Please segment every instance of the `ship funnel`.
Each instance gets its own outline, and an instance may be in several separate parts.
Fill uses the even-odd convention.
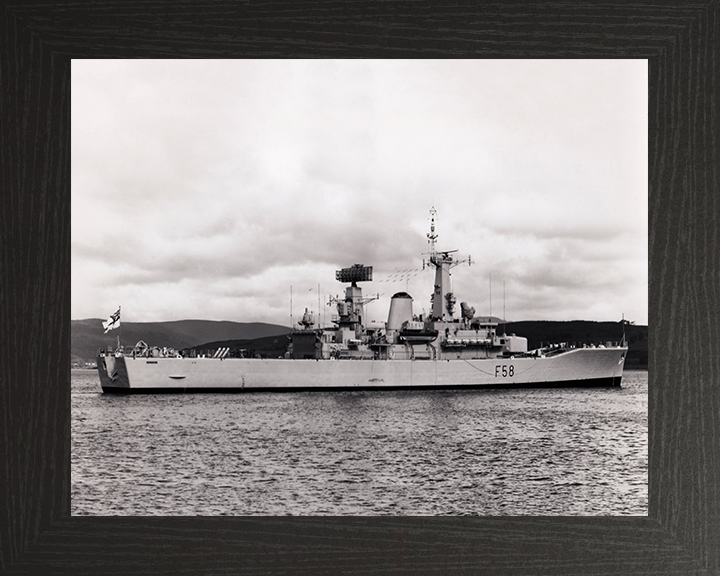
[[[405,292],[400,292],[393,295],[391,299],[387,325],[387,334],[389,341],[394,342],[396,333],[400,330],[404,322],[408,321],[412,321],[413,317],[412,308],[412,297]]]

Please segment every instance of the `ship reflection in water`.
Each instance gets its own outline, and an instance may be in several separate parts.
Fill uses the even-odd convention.
[[[622,388],[399,391],[376,392],[360,391],[285,394],[275,393],[117,396],[100,394],[97,371],[80,370],[72,372],[72,515],[647,515],[648,499],[647,371],[625,371]]]

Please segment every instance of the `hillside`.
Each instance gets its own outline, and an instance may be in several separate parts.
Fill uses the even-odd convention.
[[[132,346],[141,339],[150,345],[168,346],[178,350],[192,348],[199,351],[214,350],[221,347],[246,350],[249,356],[257,355],[270,358],[282,356],[287,346],[288,327],[262,323],[242,323],[222,321],[182,320],[183,321],[148,323],[122,323],[121,343],[125,346]],[[579,344],[618,341],[622,338],[623,326],[618,322],[571,321],[567,322],[541,321],[524,321],[499,324],[498,333],[516,334],[528,338],[528,349],[538,348],[545,344],[566,342]],[[102,334],[101,319],[71,321],[71,351],[73,365],[78,366],[93,362],[98,348],[115,347],[115,330],[106,335]],[[648,326],[625,325],[625,336],[629,346],[626,368],[648,368]]]
[[[286,334],[290,328],[272,324],[260,323],[243,323],[226,321],[180,320],[181,321],[140,323],[122,322],[120,330],[121,342],[122,346],[134,346],[140,339],[151,345],[167,346],[177,349],[190,348],[206,342],[229,340],[249,340]],[[71,321],[71,360],[74,365],[82,365],[88,362],[93,362],[99,348],[115,347],[118,329],[103,335],[102,319],[86,319]]]
[[[516,334],[527,338],[530,350],[549,344],[563,342],[581,344],[589,344],[607,342],[620,342],[624,328],[617,322],[572,321],[566,322],[540,321],[525,321],[498,325],[498,333]],[[285,336],[281,337],[277,336],[248,340],[236,340],[232,339],[209,342],[194,347],[198,352],[207,353],[222,347],[228,347],[233,350],[244,349],[249,356],[257,355],[267,358],[274,358],[282,356],[286,349],[288,340]],[[625,337],[629,345],[628,355],[626,361],[626,368],[648,368],[648,326],[625,325]]]
[[[216,349],[224,347],[228,347],[232,350],[243,350],[246,357],[278,358],[283,356],[287,349],[289,341],[289,332],[286,328],[286,333],[279,335],[265,337],[254,339],[234,340],[234,339],[210,342],[193,347],[198,354],[212,354]]]
[[[508,334],[515,334],[526,337],[528,341],[528,349],[538,348],[545,344],[563,342],[581,344],[597,343],[607,341],[621,341],[624,327],[618,322],[567,321],[563,322],[547,321],[521,321],[498,325],[498,333],[502,333],[503,329]],[[628,355],[626,361],[626,368],[648,368],[648,326],[625,324],[625,338],[629,345]]]

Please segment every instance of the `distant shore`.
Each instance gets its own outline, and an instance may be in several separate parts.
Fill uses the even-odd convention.
[[[177,350],[209,350],[225,347],[244,350],[264,358],[277,358],[283,355],[287,347],[289,330],[287,326],[260,323],[222,322],[197,320],[145,323],[123,323],[120,330],[103,334],[101,320],[97,319],[71,321],[71,366],[75,368],[88,368],[94,365],[96,356],[100,348],[115,347],[118,335],[122,346],[130,349],[141,340],[152,346],[168,347]],[[565,343],[577,345],[604,343],[610,341],[619,342],[624,336],[629,347],[624,369],[638,368],[644,370],[648,369],[648,327],[624,322],[579,321],[526,321],[501,323],[498,327],[498,333],[516,334],[527,338],[529,350],[536,349],[550,344]]]

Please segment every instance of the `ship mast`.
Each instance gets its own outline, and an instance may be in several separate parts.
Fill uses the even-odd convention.
[[[364,266],[360,264],[354,264],[353,266],[336,271],[336,279],[341,282],[351,282],[350,286],[346,287],[344,299],[330,298],[329,304],[337,304],[338,315],[337,323],[340,330],[347,329],[355,333],[355,337],[360,338],[364,329],[363,319],[365,310],[364,305],[380,297],[379,296],[363,297],[362,290],[356,282],[372,281],[372,266]]]
[[[436,242],[438,236],[435,231],[435,219],[437,212],[433,206],[430,211],[430,231],[427,235],[429,247],[429,263],[436,267],[434,289],[431,299],[431,320],[452,321],[456,300],[452,292],[450,280],[450,269],[464,262],[455,260],[451,254],[457,250],[437,251]],[[467,262],[471,266],[471,258],[468,256]]]
[[[120,339],[122,327],[122,323],[120,321],[117,337],[117,351],[119,351],[121,347],[121,337]],[[118,306],[118,320],[120,317],[121,306]]]
[[[435,231],[435,217],[437,213],[433,205],[430,211],[431,224],[430,231],[427,235],[428,239],[428,242],[430,246],[429,253],[430,262],[435,264],[436,256],[436,240],[438,237]]]

